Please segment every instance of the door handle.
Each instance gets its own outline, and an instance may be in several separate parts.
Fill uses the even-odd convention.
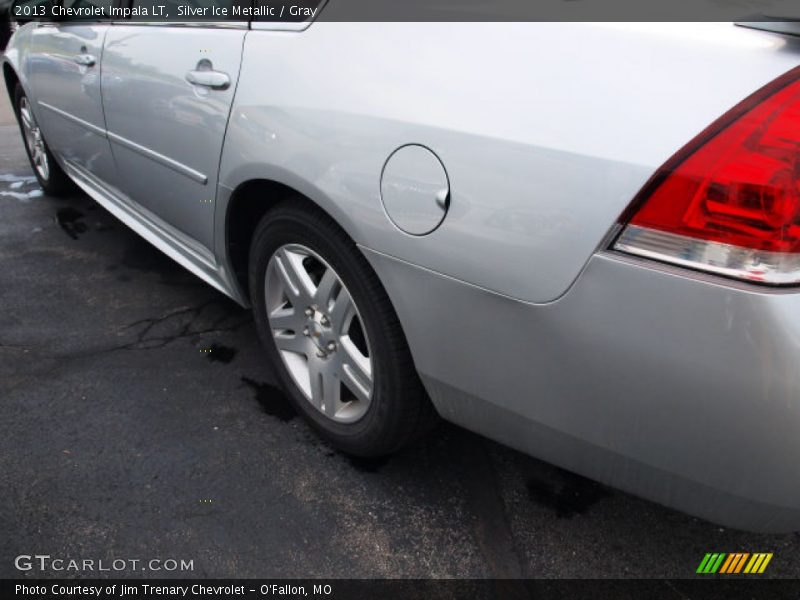
[[[230,85],[230,78],[226,73],[208,69],[199,69],[186,72],[186,80],[191,84],[218,90],[222,90],[227,89]]]
[[[74,57],[74,62],[82,66],[91,67],[96,64],[96,57],[90,54],[86,53],[82,53]]]

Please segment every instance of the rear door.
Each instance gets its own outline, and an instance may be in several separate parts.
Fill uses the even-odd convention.
[[[26,63],[27,77],[35,104],[34,109],[49,147],[68,164],[88,171],[106,182],[114,181],[115,168],[106,136],[101,96],[101,67],[104,38],[111,27],[108,23],[72,20],[38,23],[31,33],[28,59]],[[95,5],[104,7],[107,12],[114,0],[64,0],[63,7]]]
[[[105,46],[102,79],[108,135],[119,172],[118,186],[131,199],[176,229],[179,237],[187,236],[208,250],[213,250],[213,228],[214,204],[221,148],[238,76],[243,42],[247,27],[246,22],[155,23],[131,22],[115,24],[108,33]],[[152,6],[152,0],[142,5]]]

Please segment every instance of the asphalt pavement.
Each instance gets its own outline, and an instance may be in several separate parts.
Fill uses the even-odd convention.
[[[800,535],[758,535],[724,528],[596,484],[446,424],[417,446],[385,461],[352,460],[332,450],[315,436],[277,390],[247,312],[167,258],[83,194],[61,200],[43,196],[33,177],[5,94],[0,101],[0,519],[0,577],[76,576],[61,572],[17,571],[13,562],[18,555],[43,554],[69,559],[169,559],[193,561],[193,572],[124,571],[113,575],[148,577],[546,577],[692,577],[705,552],[775,552],[765,577],[800,577]]]

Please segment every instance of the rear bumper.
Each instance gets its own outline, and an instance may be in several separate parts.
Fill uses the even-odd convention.
[[[447,419],[557,465],[643,497],[731,527],[772,533],[800,529],[800,294],[758,288],[611,255],[595,255],[571,290],[559,300],[545,305],[524,304],[366,250],[388,290],[405,329],[419,371],[439,412]]]

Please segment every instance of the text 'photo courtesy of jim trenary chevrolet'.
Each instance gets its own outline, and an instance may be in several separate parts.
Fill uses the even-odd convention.
[[[798,598],[800,552],[800,4],[779,0],[457,0],[268,2],[260,0],[0,0],[3,88],[0,110],[0,598],[366,598]]]

